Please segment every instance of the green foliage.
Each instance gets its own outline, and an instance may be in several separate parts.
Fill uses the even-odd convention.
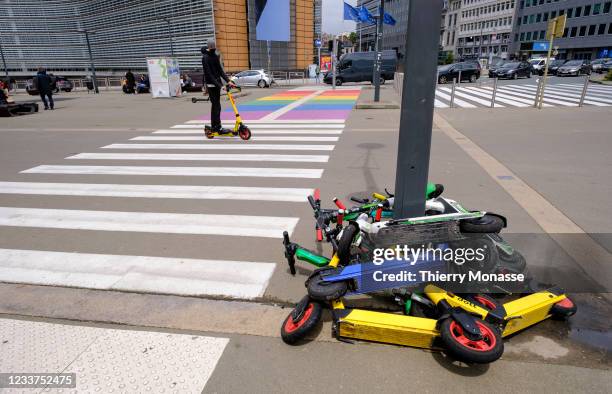
[[[356,32],[351,32],[348,36],[349,42],[350,40],[352,44],[355,44],[357,42],[358,38],[358,36]]]
[[[608,81],[612,81],[612,70],[610,70],[604,78],[604,80]]]
[[[452,52],[450,51],[448,51],[445,60],[445,64],[450,64],[454,62],[454,57]]]

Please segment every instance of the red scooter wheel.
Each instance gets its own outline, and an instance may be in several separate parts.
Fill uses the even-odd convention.
[[[251,132],[249,128],[245,126],[244,126],[240,128],[238,133],[241,139],[244,140],[249,140],[251,137]]]
[[[288,344],[294,344],[306,337],[306,335],[314,329],[321,320],[322,310],[322,306],[318,302],[311,300],[306,296],[286,318],[281,328],[281,337],[284,342]],[[298,308],[302,308],[302,303],[307,303],[299,313],[297,313]]]
[[[483,364],[492,362],[498,359],[502,356],[504,348],[503,341],[499,330],[487,322],[480,320],[475,320],[480,332],[482,338],[475,340],[470,338],[465,334],[461,325],[451,318],[448,318],[440,324],[440,335],[448,354],[460,361],[468,363],[476,363]]]

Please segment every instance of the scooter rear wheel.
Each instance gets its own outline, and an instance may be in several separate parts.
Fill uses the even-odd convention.
[[[291,312],[284,321],[281,328],[281,337],[284,342],[288,344],[294,344],[302,339],[317,326],[321,319],[322,311],[322,306],[318,302],[308,299],[308,303],[302,313],[294,320],[295,313],[299,305],[293,310]]]
[[[241,139],[244,140],[249,140],[251,137],[251,132],[249,128],[245,126],[243,126],[239,129],[238,133]]]
[[[474,303],[486,309],[490,310],[494,310],[501,307],[501,303],[494,298],[485,294],[469,294],[463,298]]]
[[[446,348],[447,353],[454,358],[461,362],[483,364],[492,362],[500,358],[503,354],[504,346],[500,332],[492,325],[482,320],[475,320],[481,334],[482,338],[478,340],[472,340],[466,336],[461,325],[451,318],[447,318],[440,324],[440,333],[442,341]]]
[[[309,296],[316,301],[325,302],[335,301],[345,295],[348,290],[348,283],[345,281],[340,281],[332,282],[324,280],[319,269],[319,272],[315,272],[307,281],[306,285]]]
[[[566,297],[566,298],[558,302],[552,306],[550,312],[553,318],[557,320],[564,320],[575,314],[577,310],[577,306],[570,298]]]

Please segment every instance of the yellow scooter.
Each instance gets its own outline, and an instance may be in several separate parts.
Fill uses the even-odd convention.
[[[205,134],[208,139],[212,139],[215,137],[234,137],[239,136],[243,140],[249,140],[252,134],[249,128],[243,123],[238,111],[235,101],[232,95],[232,90],[236,93],[242,92],[240,86],[233,85],[232,89],[228,90],[226,94],[232,106],[235,116],[235,124],[233,129],[222,129],[219,131],[213,131],[211,126],[205,125]],[[210,97],[200,98],[193,97],[191,102],[195,103],[201,101],[210,101]]]

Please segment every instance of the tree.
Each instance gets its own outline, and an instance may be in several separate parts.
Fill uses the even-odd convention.
[[[445,64],[450,64],[454,62],[454,57],[452,52],[448,50],[447,55],[445,60]]]
[[[358,40],[358,36],[356,32],[351,32],[348,37],[349,41],[354,45]]]

